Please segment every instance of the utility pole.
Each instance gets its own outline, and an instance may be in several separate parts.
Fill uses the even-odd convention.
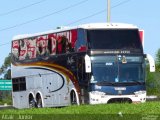
[[[110,13],[111,15],[110,6],[110,0],[107,0],[107,22],[110,23]]]

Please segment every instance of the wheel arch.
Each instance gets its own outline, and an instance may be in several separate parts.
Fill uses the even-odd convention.
[[[80,105],[79,97],[77,96],[79,96],[78,93],[75,88],[72,88],[70,92],[70,96],[71,96],[72,92],[75,92],[77,101],[77,105]]]
[[[37,102],[37,97],[40,95],[42,102],[42,107],[44,107],[44,101],[42,93],[39,91],[37,91],[35,98]]]
[[[30,107],[30,101],[34,100],[35,102],[35,96],[33,92],[29,92],[27,99],[28,101],[28,107]]]
[[[35,100],[35,96],[33,92],[29,92],[28,96],[28,100],[29,99],[33,97]]]

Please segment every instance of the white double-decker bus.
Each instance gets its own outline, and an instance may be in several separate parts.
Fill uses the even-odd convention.
[[[18,35],[13,38],[12,45],[12,63],[11,70],[12,68],[13,98],[13,106],[17,108],[46,107],[67,106],[73,104],[101,104],[118,101],[139,102],[146,102],[145,71],[145,59],[148,55],[144,54],[143,49],[140,31],[136,26],[130,24],[108,23],[95,23],[93,24],[86,24],[71,28],[67,27],[42,33],[22,35]],[[154,71],[154,62],[151,56],[148,57],[151,64],[151,71]]]

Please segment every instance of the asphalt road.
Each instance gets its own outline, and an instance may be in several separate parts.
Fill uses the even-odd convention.
[[[0,110],[9,109],[13,109],[13,106],[9,105],[5,106],[6,105],[0,105]]]

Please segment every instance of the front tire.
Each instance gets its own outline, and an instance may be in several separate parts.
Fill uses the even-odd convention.
[[[71,105],[78,105],[76,94],[74,91],[71,91],[70,97],[70,101]]]

